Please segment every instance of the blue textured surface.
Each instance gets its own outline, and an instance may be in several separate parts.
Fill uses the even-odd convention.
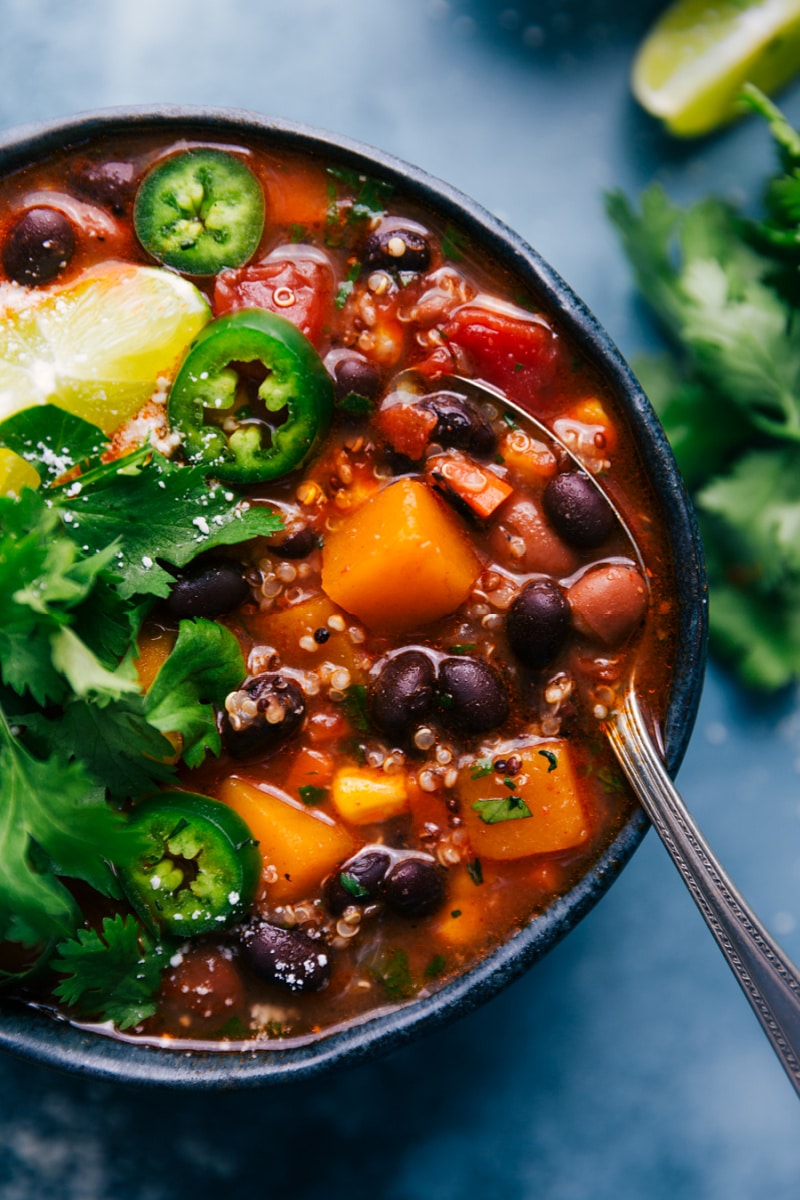
[[[477,1013],[377,1063],[263,1094],[178,1096],[89,1083],[9,1058],[0,1058],[0,1194],[4,1200],[160,1200],[171,1196],[217,1197],[222,1189],[248,1196],[469,1200],[474,1196],[552,1200],[753,1200],[795,1200],[800,1179],[797,1101],[673,869],[651,834],[606,899],[542,964]],[[765,131],[752,122],[702,144],[673,145],[636,111],[626,92],[631,51],[656,3],[462,0],[292,0],[195,0],[59,3],[53,0],[5,0],[0,48],[0,127],[112,104],[172,102],[239,106],[309,122],[383,147],[445,178],[499,214],[549,259],[590,305],[626,354],[634,354],[654,336],[634,300],[617,245],[602,216],[601,189],[617,183],[634,192],[657,176],[682,200],[714,188],[750,201],[771,158]],[[712,672],[680,783],[702,827],[742,889],[795,959],[800,959],[800,704],[794,694],[769,704],[750,700],[717,672]],[[800,89],[784,97],[789,115],[800,122]]]

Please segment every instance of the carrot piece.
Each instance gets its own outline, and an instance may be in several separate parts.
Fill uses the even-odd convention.
[[[461,455],[437,455],[428,460],[426,468],[441,490],[452,493],[465,503],[480,519],[488,519],[513,492],[513,487],[491,470],[480,465]]]

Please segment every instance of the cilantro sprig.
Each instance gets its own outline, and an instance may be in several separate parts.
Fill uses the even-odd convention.
[[[670,355],[637,363],[639,375],[661,418],[692,493],[706,547],[709,575],[712,648],[734,668],[744,683],[762,689],[776,689],[800,677],[800,277],[800,137],[771,101],[749,85],[743,99],[767,120],[777,148],[779,168],[765,188],[765,215],[760,219],[745,218],[734,206],[712,197],[682,211],[655,185],[644,192],[638,210],[618,191],[607,197],[608,213],[619,234],[640,291],[660,323],[672,347]]]
[[[222,625],[200,619],[181,621],[176,642],[145,695],[136,674],[137,637],[153,602],[169,593],[174,573],[202,553],[280,530],[282,520],[266,507],[249,504],[195,467],[178,465],[147,445],[117,460],[106,461],[106,439],[100,430],[60,410],[44,405],[15,415],[0,426],[0,442],[23,456],[39,473],[41,488],[0,498],[0,939],[33,947],[42,962],[58,947],[51,965],[65,976],[55,993],[82,1012],[128,1027],[150,1015],[165,958],[133,918],[107,918],[101,931],[87,930],[67,881],[79,880],[103,896],[119,898],[116,870],[135,860],[142,846],[120,803],[140,798],[177,779],[176,741],[184,762],[192,768],[221,749],[216,712],[247,673],[237,640]]]

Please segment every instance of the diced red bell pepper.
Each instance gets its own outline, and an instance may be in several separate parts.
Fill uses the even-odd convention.
[[[243,268],[223,270],[216,278],[213,305],[216,317],[242,308],[263,308],[285,317],[298,327],[314,345],[319,347],[333,311],[333,277],[330,269],[315,258],[298,256],[290,259],[270,259]]]

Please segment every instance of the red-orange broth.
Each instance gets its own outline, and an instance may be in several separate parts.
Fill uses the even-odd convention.
[[[267,215],[259,244],[244,266],[192,278],[217,315],[242,305],[275,311],[304,330],[335,381],[337,406],[331,431],[306,463],[278,480],[235,489],[282,512],[288,533],[228,548],[220,555],[246,578],[246,598],[218,618],[241,644],[250,677],[282,675],[299,689],[305,713],[282,745],[237,756],[227,751],[241,726],[265,719],[245,687],[231,694],[220,717],[224,750],[192,771],[182,767],[179,786],[234,806],[258,842],[264,871],[251,909],[237,925],[172,946],[155,1013],[125,1036],[212,1041],[216,1046],[308,1037],[430,993],[468,969],[542,912],[586,873],[629,816],[632,800],[600,730],[633,654],[657,715],[662,713],[671,677],[676,619],[671,560],[657,507],[615,396],[560,332],[558,311],[490,259],[464,232],[393,189],[264,143],[226,145],[212,144],[248,164],[263,191]],[[49,206],[67,217],[75,244],[55,276],[31,289],[61,288],[105,260],[154,264],[133,231],[132,214],[137,188],[153,164],[202,142],[195,136],[166,144],[150,134],[71,149],[0,182],[0,247],[27,208]],[[392,391],[392,378],[415,367],[431,396],[447,392],[449,374],[478,378],[500,389],[555,429],[616,499],[648,565],[647,590],[617,525],[589,547],[560,532],[543,510],[545,490],[555,477],[575,470],[496,406],[474,406],[485,429],[476,452],[417,393]],[[507,615],[522,591],[538,581],[566,601],[567,627],[545,664],[526,667],[508,642]],[[330,970],[319,990],[258,972],[241,930],[261,922],[310,938]],[[500,689],[504,717],[463,715],[443,679],[452,662],[472,663]],[[139,640],[141,686],[148,687],[174,643],[178,624],[163,602],[154,603]],[[382,670],[409,651],[430,695],[398,729],[402,696],[380,697]],[[368,846],[380,877],[361,892],[346,867]],[[89,922],[124,908],[75,888]],[[358,568],[365,538],[385,538],[353,591],[347,573]],[[604,588],[609,564],[623,580],[622,618]],[[382,534],[386,520],[405,520],[411,506],[409,545]],[[407,862],[426,865],[404,891],[389,876]],[[429,522],[434,521],[439,566],[430,567]],[[439,574],[460,563],[452,591],[442,588]],[[52,1005],[46,983],[30,990],[33,1000]]]

